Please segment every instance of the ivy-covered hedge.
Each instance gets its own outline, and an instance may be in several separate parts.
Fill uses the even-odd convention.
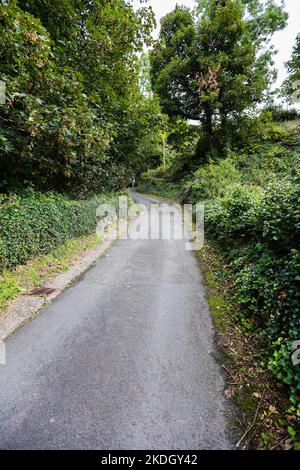
[[[300,185],[296,181],[274,182],[263,190],[257,191],[252,187],[238,186],[224,198],[217,198],[207,203],[206,212],[206,234],[218,242],[228,266],[228,273],[232,281],[235,304],[240,305],[242,313],[249,322],[249,326],[258,332],[264,340],[270,354],[268,366],[278,379],[289,386],[294,406],[298,402],[300,394],[300,366],[292,363],[293,342],[300,341]]]
[[[107,196],[99,196],[84,200],[72,200],[57,194],[51,193],[44,194],[29,192],[25,195],[19,196],[0,196],[0,272],[5,268],[11,268],[26,262],[30,257],[47,252],[63,243],[69,238],[82,236],[92,233],[95,229],[97,224],[96,211],[98,206],[102,203],[110,202],[116,206],[118,199],[118,194]]]

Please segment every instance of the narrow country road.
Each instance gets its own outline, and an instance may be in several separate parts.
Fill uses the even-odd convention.
[[[7,353],[7,366],[0,366],[0,449],[181,449],[232,449],[231,432],[233,413],[230,402],[223,397],[224,381],[214,353],[214,335],[197,260],[193,252],[185,251],[185,240],[119,240],[82,278],[42,312],[37,318],[14,334],[6,343]],[[135,194],[136,201],[148,204],[151,199]],[[138,223],[144,223],[142,214]]]

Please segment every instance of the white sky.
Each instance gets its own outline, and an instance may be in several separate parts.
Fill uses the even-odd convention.
[[[289,14],[289,18],[288,25],[285,30],[282,31],[275,34],[273,42],[278,53],[275,57],[275,66],[278,71],[278,79],[276,85],[278,87],[280,86],[286,77],[287,73],[283,63],[289,60],[297,34],[300,33],[300,0],[285,0],[286,10]],[[159,24],[159,19],[175,8],[176,4],[183,5],[193,8],[195,4],[195,0],[148,0],[147,4],[152,6],[155,13],[158,24]],[[134,0],[135,6],[141,6],[139,0]],[[158,32],[157,30],[154,36],[157,36]]]

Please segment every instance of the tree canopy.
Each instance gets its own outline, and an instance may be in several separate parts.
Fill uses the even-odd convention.
[[[284,94],[288,97],[291,102],[295,103],[300,101],[300,34],[298,34],[293,50],[291,59],[287,63],[286,65],[289,75],[287,79],[284,84]]]
[[[242,113],[254,107],[264,99],[265,94],[276,75],[272,67],[272,57],[274,52],[271,46],[265,47],[269,43],[273,33],[286,25],[287,15],[273,0],[269,0],[266,4],[258,0],[198,0],[195,13],[184,7],[177,7],[162,19],[160,36],[151,54],[151,75],[153,87],[160,97],[164,111],[171,115],[176,115],[188,119],[200,119],[207,136],[211,137],[216,126],[221,125],[225,138],[228,120],[234,121]]]
[[[0,106],[0,185],[2,192],[16,186],[32,185],[43,189],[84,188],[98,190],[119,187],[127,183],[132,173],[138,173],[156,163],[160,159],[156,129],[160,127],[161,112],[157,101],[142,94],[139,87],[138,52],[142,50],[144,41],[149,44],[154,20],[152,9],[142,7],[136,12],[128,0],[18,0],[13,0],[0,6],[0,78],[6,85],[6,102]],[[145,143],[147,148],[141,148]]]

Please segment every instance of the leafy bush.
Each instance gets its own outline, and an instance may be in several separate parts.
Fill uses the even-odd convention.
[[[218,162],[212,162],[209,164],[199,168],[195,173],[192,185],[192,191],[196,200],[201,200],[209,199],[225,195],[226,191],[228,191],[228,186],[232,185],[240,181],[241,175],[231,160],[225,159]]]
[[[257,116],[250,117],[246,114],[237,117],[237,123],[235,119],[228,121],[228,132],[230,133],[232,142],[232,148],[240,150],[252,146],[256,147],[262,143],[271,142],[274,144],[276,142],[283,142],[289,139],[289,132],[286,130],[272,119],[272,113],[266,111]],[[219,129],[220,139],[222,139],[222,127]]]
[[[293,121],[294,120],[299,119],[299,115],[298,110],[293,108],[287,109],[286,109],[279,105],[275,105],[267,107],[265,111],[270,112],[272,115],[273,120],[277,122],[289,121]]]
[[[106,196],[96,196],[91,199],[83,200],[71,200],[53,193],[44,194],[29,192],[26,196],[1,197],[0,202],[0,271],[6,268],[10,268],[26,262],[30,257],[47,252],[63,243],[70,238],[83,236],[92,233],[95,229],[97,224],[96,209],[102,203],[106,202],[117,203],[117,195]]]
[[[284,181],[274,183],[262,190],[258,188],[237,187],[231,194],[215,200],[207,206],[206,222],[207,234],[217,240],[222,247],[224,255],[229,265],[229,272],[232,277],[234,297],[245,316],[254,321],[254,325],[268,344],[270,355],[269,367],[278,379],[282,381],[290,387],[292,398],[295,403],[300,390],[300,367],[292,364],[290,347],[293,341],[300,339],[300,251],[299,247],[300,231],[300,184]]]
[[[174,198],[178,198],[181,190],[181,182],[174,182],[170,180],[169,169],[159,168],[155,170],[150,170],[142,175],[138,182],[138,190],[145,193],[161,196],[162,195],[167,198],[173,199]]]
[[[37,0],[0,2],[0,80],[6,83],[6,103],[0,103],[0,191],[8,193],[24,187],[33,187],[43,191],[48,190],[63,191],[81,195],[85,191],[114,190],[127,185],[132,174],[141,172],[157,164],[162,154],[158,133],[162,116],[156,99],[143,96],[139,89],[136,51],[142,48],[143,39],[147,40],[152,22],[152,13],[146,7],[136,11],[127,0],[93,2],[88,9],[86,2]]]
[[[298,147],[293,148],[292,144],[284,145],[281,143],[261,143],[250,146],[252,147],[245,150],[245,149],[236,156],[235,161],[236,166],[242,174],[241,182],[249,185],[249,183],[260,186],[264,186],[272,181],[281,180],[286,180],[288,181],[295,178],[299,174],[300,166],[300,155]]]

